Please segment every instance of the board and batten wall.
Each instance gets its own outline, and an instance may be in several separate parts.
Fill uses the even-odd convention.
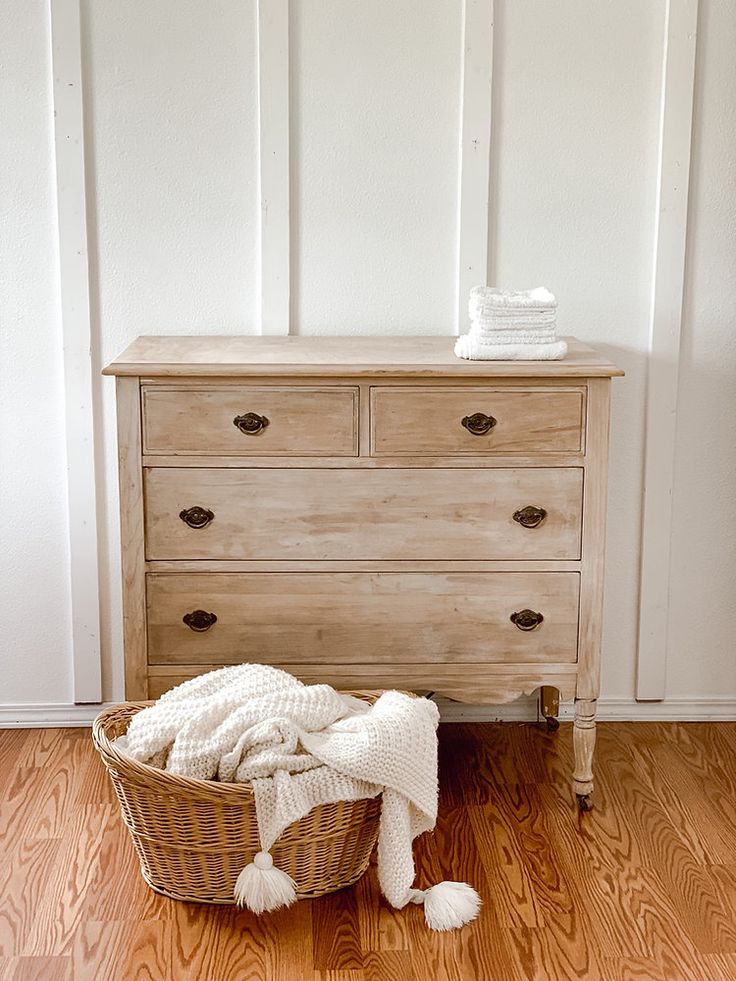
[[[558,295],[560,329],[599,346],[628,373],[613,385],[613,423],[601,718],[736,718],[736,562],[732,510],[736,457],[731,419],[736,398],[736,6],[725,0],[598,0],[260,0],[145,2],[141,0],[6,0],[2,7],[0,186],[1,465],[3,613],[0,723],[69,722],[91,718],[96,709],[73,702],[123,697],[113,382],[98,370],[139,333],[452,333],[469,279],[485,265],[489,282],[517,289],[544,283]],[[655,230],[672,213],[686,250],[681,335],[664,377],[679,384],[673,405],[646,404],[650,362]],[[663,54],[669,36],[672,140],[689,136],[687,52],[695,32],[672,38],[671,24],[682,24],[698,11],[689,202],[658,198]],[[670,601],[655,624],[654,675],[667,652],[663,700],[636,701],[641,577]],[[645,460],[676,417],[665,469],[650,481],[672,521],[667,550],[643,519]],[[88,398],[93,406],[94,449],[73,424]],[[658,280],[657,295],[679,296],[677,264]],[[91,488],[91,526],[68,507]],[[687,159],[670,148],[668,166],[687,173]],[[82,105],[85,125],[77,143],[72,133]],[[58,207],[77,187],[79,208]],[[73,357],[91,350],[91,371]],[[87,267],[71,261],[88,247]],[[83,465],[94,458],[95,486]],[[510,717],[531,707],[489,713]]]

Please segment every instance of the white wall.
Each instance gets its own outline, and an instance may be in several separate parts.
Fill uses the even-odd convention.
[[[3,121],[0,142],[0,448],[0,579],[2,586],[0,645],[0,702],[72,700],[71,631],[63,395],[59,295],[48,10],[43,0],[5,0],[0,10],[0,117]]]
[[[114,384],[98,372],[139,334],[257,333],[258,224],[255,0],[221,0],[204,11],[200,0],[125,0],[82,0],[90,264],[96,383],[101,424],[102,531],[101,584],[104,696],[122,697],[123,683]]]
[[[561,328],[601,347],[628,371],[615,385],[603,696],[634,707],[644,414],[665,0],[581,4],[572,0],[496,0],[488,280],[517,288],[544,282],[559,295]],[[96,373],[138,333],[257,333],[258,248],[257,35],[255,0],[224,0],[206,8],[194,1],[82,0],[91,298],[99,463],[104,696],[122,696],[113,384]],[[290,5],[291,115],[291,247],[292,332],[306,333],[452,333],[455,305],[462,0],[311,0]],[[71,701],[64,469],[48,14],[45,4],[6,0],[3,40],[10,48],[2,98],[11,138],[1,146],[3,275],[13,279],[0,295],[4,353],[2,492],[11,516],[3,523],[6,607],[23,614],[4,653],[0,703]],[[735,7],[726,0],[701,0],[676,470],[668,698],[736,700],[731,585],[736,576],[730,508],[736,453],[727,422],[734,403],[734,160],[736,153]]]
[[[454,308],[462,0],[373,0],[369,3],[321,0],[315,3],[292,3],[291,34],[291,124],[293,225],[292,332],[301,334],[390,333],[451,333]]]

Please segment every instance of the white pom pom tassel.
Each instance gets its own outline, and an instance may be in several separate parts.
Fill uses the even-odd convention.
[[[444,881],[424,891],[423,900],[426,924],[432,929],[438,931],[448,931],[461,927],[477,917],[481,906],[481,900],[478,894],[472,887],[465,883],[450,881]]]
[[[238,905],[244,906],[256,914],[271,911],[293,904],[296,900],[296,882],[285,872],[275,867],[270,853],[263,851],[256,854],[252,863],[246,866],[240,873],[234,887],[234,896]]]

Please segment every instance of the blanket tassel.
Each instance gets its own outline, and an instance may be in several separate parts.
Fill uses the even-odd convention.
[[[272,911],[293,904],[296,900],[296,883],[286,872],[274,866],[272,857],[268,851],[260,851],[254,857],[253,862],[243,868],[236,881],[234,889],[234,896],[238,905],[244,906],[256,914]]]
[[[472,921],[479,915],[481,900],[477,892],[468,884],[454,881],[443,881],[425,890],[412,890],[411,902],[424,905],[425,921],[430,929],[438,931],[447,931],[456,929]]]

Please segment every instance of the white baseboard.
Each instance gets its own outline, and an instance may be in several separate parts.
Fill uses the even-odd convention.
[[[628,699],[599,699],[597,717],[599,721],[736,721],[736,697],[731,698],[671,699],[661,702],[638,702]],[[78,705],[62,703],[0,704],[0,728],[29,728],[82,727],[90,726],[96,715],[111,703]],[[537,699],[532,697],[501,706],[471,705],[438,698],[442,722],[531,721],[537,719]],[[564,722],[573,718],[573,702],[561,704],[559,718]]]
[[[94,719],[109,703],[74,704],[70,703],[21,703],[19,704],[0,704],[0,728],[66,728],[91,726]]]

